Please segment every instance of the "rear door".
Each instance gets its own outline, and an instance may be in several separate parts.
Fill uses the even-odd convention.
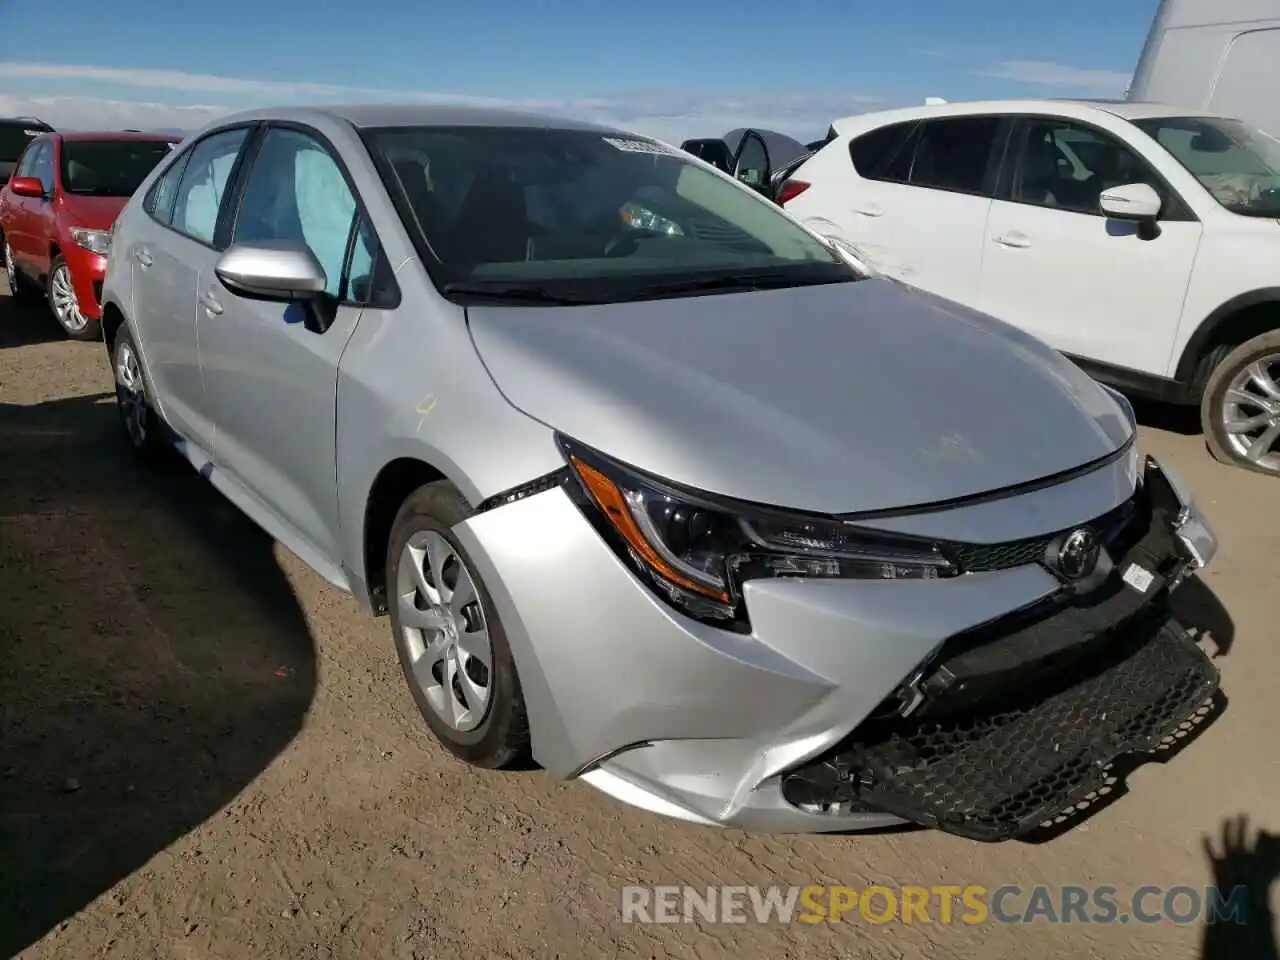
[[[6,241],[9,245],[16,265],[25,272],[29,272],[31,237],[29,205],[36,202],[34,198],[21,197],[7,190],[3,194],[0,209]],[[41,147],[40,142],[36,141],[30,144],[20,158],[13,171],[15,176],[29,176]]]
[[[858,138],[849,145],[855,169],[861,160],[869,175],[848,180],[843,216],[848,238],[883,272],[910,284],[968,305],[977,303],[983,250],[982,242],[1008,124],[998,116],[961,116],[926,120],[873,131],[876,139]]]
[[[214,422],[209,418],[200,371],[197,341],[197,283],[203,270],[210,269],[220,253],[217,240],[227,184],[251,133],[251,127],[243,126],[214,132],[188,148],[153,186],[143,203],[149,217],[141,218],[126,254],[133,259],[135,315],[150,373],[165,417],[177,431],[209,453],[214,441]]]

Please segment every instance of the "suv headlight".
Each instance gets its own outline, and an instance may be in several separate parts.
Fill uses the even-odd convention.
[[[1115,389],[1105,384],[1099,382],[1099,384],[1116,402],[1120,406],[1132,428],[1136,431],[1138,425],[1135,412],[1131,402],[1126,396]]]
[[[611,461],[594,451],[561,437],[560,441],[577,485],[569,488],[595,525],[625,561],[667,601],[685,614],[724,625],[726,621],[746,622],[741,607],[741,585],[750,579],[784,577],[902,580],[935,579],[959,575],[960,567],[937,543],[868,529],[834,518],[803,515],[756,505],[740,504],[680,488]]]
[[[111,231],[83,228],[76,227],[69,231],[72,240],[79,246],[93,253],[105,256],[109,254],[111,243]]]

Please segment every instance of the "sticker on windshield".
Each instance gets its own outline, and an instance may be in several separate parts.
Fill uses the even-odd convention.
[[[24,129],[23,131],[24,135],[31,137],[37,137],[41,135],[47,131],[28,129]]]
[[[674,150],[659,143],[648,140],[611,137],[602,137],[604,141],[619,150],[625,152],[667,156],[676,155]]]

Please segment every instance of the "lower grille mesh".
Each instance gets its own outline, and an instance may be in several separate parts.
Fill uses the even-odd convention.
[[[1116,662],[1117,650],[1111,649],[1106,668],[1096,667],[1056,692],[1022,704],[1006,700],[996,708],[928,722],[894,719],[862,730],[823,763],[825,778],[847,801],[971,839],[999,841],[1036,829],[1105,784],[1109,764],[1126,754],[1161,750],[1180,738],[1207,709],[1218,685],[1218,672],[1191,639],[1170,619],[1142,632]],[[793,774],[811,788],[817,779],[804,769]]]

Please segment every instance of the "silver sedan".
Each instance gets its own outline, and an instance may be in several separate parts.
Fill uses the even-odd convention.
[[[374,615],[387,615],[407,682],[432,733],[461,760],[498,768],[529,754],[555,778],[579,778],[631,804],[701,823],[773,831],[846,831],[913,822],[988,841],[1021,835],[1095,791],[1115,757],[1157,748],[1216,693],[1218,674],[1169,612],[1168,595],[1217,548],[1185,486],[1136,450],[1132,409],[1053,350],[1002,323],[863,270],[854,251],[830,244],[740,183],[674,147],[624,131],[523,114],[437,107],[364,107],[258,111],[226,118],[191,137],[144,182],[113,227],[103,322],[127,443],[147,463],[179,452],[240,509]]]

